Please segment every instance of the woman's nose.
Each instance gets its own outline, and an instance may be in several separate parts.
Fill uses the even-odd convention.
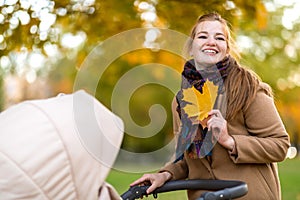
[[[215,46],[216,44],[215,38],[213,37],[208,37],[207,40],[207,45],[211,46]]]

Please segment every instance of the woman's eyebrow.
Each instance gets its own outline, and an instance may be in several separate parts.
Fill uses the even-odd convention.
[[[225,37],[226,36],[222,33],[216,33],[216,35],[221,35]]]
[[[199,33],[198,31],[196,35],[203,34],[208,34],[208,32],[206,31],[200,31]]]

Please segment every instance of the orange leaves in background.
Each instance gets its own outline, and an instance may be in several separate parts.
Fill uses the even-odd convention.
[[[204,84],[203,89],[203,93],[200,93],[197,89],[193,87],[191,88],[183,89],[183,100],[187,102],[188,103],[183,109],[190,119],[191,118],[195,118],[201,122],[205,120],[208,116],[208,112],[212,110],[217,96],[218,90],[218,86],[214,85],[213,82],[211,82],[207,80]]]
[[[259,30],[263,30],[266,29],[267,26],[268,12],[263,3],[264,2],[258,1],[256,4],[256,16],[257,26]]]

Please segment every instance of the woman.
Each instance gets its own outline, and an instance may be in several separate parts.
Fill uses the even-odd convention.
[[[276,162],[284,161],[289,145],[289,137],[275,107],[271,90],[268,85],[262,82],[253,72],[240,66],[233,57],[233,46],[229,28],[226,21],[214,12],[200,17],[191,32],[191,40],[187,43],[188,51],[193,58],[185,64],[182,76],[182,88],[178,93],[172,107],[174,122],[174,132],[179,136],[176,162],[166,165],[157,173],[144,175],[139,179],[133,182],[131,186],[150,181],[151,185],[147,191],[149,193],[169,180],[188,179],[203,179],[240,180],[246,182],[248,186],[248,193],[240,199],[281,199],[281,193]],[[217,94],[217,99],[212,110],[208,113],[208,117],[204,119],[193,117],[186,109],[187,101],[185,93],[186,89],[195,88],[200,95],[205,93],[205,85],[209,82],[218,87]],[[189,190],[188,199],[198,199],[203,191]],[[210,137],[209,132],[217,142],[206,145],[212,139],[204,140]],[[193,138],[190,145],[187,138]],[[184,149],[184,155],[181,154]]]

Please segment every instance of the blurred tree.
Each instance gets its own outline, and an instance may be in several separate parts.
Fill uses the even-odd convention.
[[[266,22],[266,18],[264,17],[267,13],[261,0],[246,1],[240,0],[233,1],[227,0],[214,0],[210,1],[192,0],[160,0],[157,6],[158,15],[164,19],[169,25],[171,29],[179,30],[187,34],[189,34],[191,27],[199,16],[205,13],[212,12],[218,12],[231,23],[233,27],[240,25],[254,28],[258,28],[258,24],[263,27]]]
[[[281,2],[284,4],[276,4],[272,1],[266,1],[265,4],[268,11],[266,23],[264,28],[256,29],[239,29],[238,34],[238,39],[243,57],[242,63],[251,68],[266,82],[273,88],[275,96],[275,103],[278,105],[279,111],[290,135],[298,134],[300,136],[300,127],[298,122],[300,118],[300,114],[299,110],[300,104],[299,88],[300,84],[300,56],[299,51],[300,47],[297,42],[300,38],[300,29],[299,22],[300,16],[298,10],[300,4],[292,1],[286,2]],[[298,137],[291,137],[291,140],[297,139]],[[300,141],[292,141],[298,143],[300,142]]]
[[[236,1],[220,0],[208,1],[192,0],[194,1],[163,0],[159,2],[154,1],[126,0],[122,1],[114,0],[108,1],[100,0],[96,1],[92,0],[76,0],[70,1],[66,0],[58,1],[49,0],[35,1],[28,1],[10,0],[0,2],[1,9],[0,20],[1,25],[0,30],[0,44],[1,56],[6,55],[13,51],[19,51],[24,47],[29,51],[38,48],[48,57],[50,52],[47,52],[47,45],[53,44],[58,45],[59,49],[64,53],[65,47],[62,43],[65,34],[69,33],[76,34],[82,33],[88,36],[84,42],[87,52],[79,51],[84,54],[79,57],[79,63],[97,42],[101,41],[113,35],[132,28],[140,27],[147,19],[143,18],[142,14],[150,11],[149,8],[142,8],[141,3],[148,3],[148,5],[152,5],[157,17],[152,25],[164,28],[170,28],[188,34],[191,25],[201,13],[212,11],[220,12],[234,24],[241,20],[248,26],[256,22],[260,27],[265,25],[265,10],[261,0],[247,1]],[[248,19],[257,19],[250,21]]]

